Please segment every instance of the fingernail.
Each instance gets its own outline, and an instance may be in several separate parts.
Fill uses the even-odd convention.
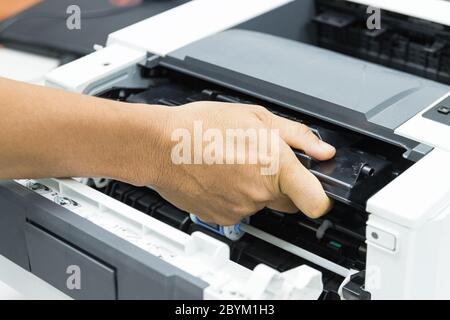
[[[334,146],[333,148],[333,146],[329,144],[324,141],[320,140],[320,147],[323,151],[330,152],[335,152],[336,150]]]

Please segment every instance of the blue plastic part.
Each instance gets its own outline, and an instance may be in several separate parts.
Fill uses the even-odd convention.
[[[196,216],[191,214],[190,216],[192,221],[196,224],[201,226],[215,233],[234,241],[239,240],[244,234],[244,233],[241,228],[241,224],[237,224],[230,226],[226,226],[226,227],[214,224],[205,223]],[[249,219],[248,218],[243,220],[243,223],[248,223]]]

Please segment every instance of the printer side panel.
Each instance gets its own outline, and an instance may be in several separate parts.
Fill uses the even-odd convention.
[[[367,208],[370,213],[366,231],[367,247],[367,266],[366,289],[371,292],[373,299],[439,299],[450,298],[450,278],[447,273],[450,268],[450,231],[450,168],[446,164],[450,163],[450,153],[441,150],[435,149],[370,199]]]
[[[450,265],[450,253],[447,249],[450,245],[450,210],[447,209],[441,216],[416,230],[403,227],[383,219],[371,218],[369,224],[377,226],[377,231],[381,230],[377,237],[385,237],[389,239],[389,235],[379,234],[387,230],[393,235],[395,235],[396,247],[395,251],[374,244],[368,241],[368,251],[366,275],[366,290],[370,292],[372,299],[378,300],[383,299],[450,299],[450,279],[449,275]],[[373,236],[367,234],[368,239]]]

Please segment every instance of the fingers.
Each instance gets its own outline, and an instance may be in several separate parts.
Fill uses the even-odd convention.
[[[328,212],[332,206],[332,202],[327,196],[320,183],[316,177],[309,172],[306,168],[302,166],[291,150],[286,150],[286,151],[281,162],[279,181],[279,186],[282,193],[290,198],[297,208],[306,215],[312,218],[318,218]]]
[[[272,202],[267,205],[268,208],[273,210],[285,213],[297,213],[300,211],[299,210],[291,200],[287,197],[282,198]]]
[[[334,147],[319,139],[310,129],[310,128],[300,123],[279,117],[274,115],[273,124],[274,127],[280,130],[280,135],[287,144],[294,148],[302,150],[307,154],[318,160],[327,160],[333,158],[336,151]]]
[[[300,123],[293,121],[274,115],[266,110],[266,116],[264,117],[268,123],[265,124],[275,129],[278,129],[281,137],[289,146],[303,151],[308,155],[318,160],[327,160],[333,158],[336,152],[335,148],[327,143],[321,140],[306,126]]]

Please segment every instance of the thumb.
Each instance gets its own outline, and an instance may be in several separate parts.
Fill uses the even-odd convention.
[[[335,148],[327,143],[319,139],[316,134],[313,133],[310,128],[303,124],[280,117],[281,116],[272,115],[271,124],[272,128],[278,129],[281,137],[287,144],[293,148],[301,150],[311,157],[321,161],[333,158],[336,152]]]
[[[325,193],[318,179],[303,166],[296,157],[292,150],[286,147],[280,163],[279,187],[281,192],[285,195],[288,196],[299,210],[311,218],[318,218],[328,212],[332,206],[332,202]]]

